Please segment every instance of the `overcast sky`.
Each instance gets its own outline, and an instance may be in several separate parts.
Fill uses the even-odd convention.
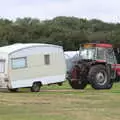
[[[21,17],[21,18],[25,17],[29,17],[38,18],[42,20],[46,19],[50,19],[55,17],[58,16],[73,16],[81,18],[85,18],[90,19],[95,18],[100,19],[104,21],[111,22],[120,22],[120,0],[0,0],[0,17],[3,18],[7,18],[15,20],[17,17]]]

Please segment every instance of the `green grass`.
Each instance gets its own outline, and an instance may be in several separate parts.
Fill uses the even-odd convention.
[[[4,92],[0,92],[0,120],[119,120],[120,118],[120,83],[114,84],[113,88],[110,90],[96,90],[92,89],[89,85],[85,90],[74,90],[66,83],[62,86],[53,85],[51,86],[46,86],[42,87],[40,92],[38,93],[32,93],[27,89],[21,89],[20,92],[16,93]]]

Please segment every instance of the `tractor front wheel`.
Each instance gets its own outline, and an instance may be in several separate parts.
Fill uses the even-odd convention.
[[[83,81],[77,81],[79,80],[74,81],[68,80],[70,85],[73,89],[83,89],[87,86],[87,82]]]
[[[80,74],[80,70],[79,66],[74,66],[76,67],[72,67],[74,68],[72,69],[70,74],[68,75],[68,79],[70,86],[74,89],[84,89],[87,85],[87,81],[82,79],[81,80]]]

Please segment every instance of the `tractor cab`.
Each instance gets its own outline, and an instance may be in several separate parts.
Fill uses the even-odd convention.
[[[111,44],[98,44],[94,43],[96,44],[92,43],[88,43],[90,44],[84,44],[80,45],[80,50],[79,55],[81,60],[86,60],[100,62],[107,62],[109,64],[115,64],[116,62],[116,60],[113,49]]]

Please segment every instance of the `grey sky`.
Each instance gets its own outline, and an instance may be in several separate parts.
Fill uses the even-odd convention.
[[[100,19],[104,21],[111,22],[120,22],[120,13],[119,15],[120,7],[120,0],[0,0],[0,14],[1,18],[5,18],[14,19],[18,17],[22,17],[21,18],[25,17],[29,17],[38,18],[42,20],[46,19],[50,19],[57,16],[73,16],[82,18],[86,18],[90,19],[95,18]]]

